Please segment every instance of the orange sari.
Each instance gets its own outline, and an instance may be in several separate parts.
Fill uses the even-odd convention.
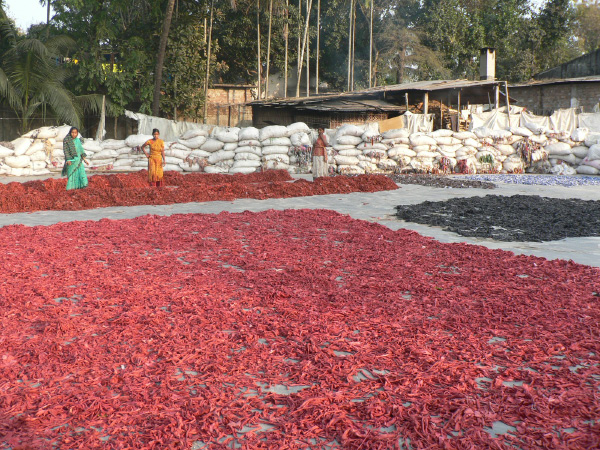
[[[143,145],[144,147],[149,146],[150,148],[150,155],[148,161],[148,171],[149,181],[151,184],[160,183],[162,184],[163,178],[162,153],[164,146],[164,141],[160,139],[150,139]]]

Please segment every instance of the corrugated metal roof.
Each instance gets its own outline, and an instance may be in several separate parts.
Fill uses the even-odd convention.
[[[517,83],[509,85],[509,88],[514,87],[514,88],[544,85],[572,83],[600,82],[600,76],[589,76],[587,77],[570,78],[558,79],[549,79],[533,80],[523,83]]]
[[[312,104],[322,103],[326,101],[330,103],[331,100],[340,100],[355,101],[356,96],[365,96],[388,92],[428,92],[444,90],[467,88],[473,88],[491,86],[503,83],[503,81],[473,80],[432,80],[382,86],[349,92],[322,95],[307,97],[300,97],[271,100],[258,100],[249,103],[252,105],[261,106],[293,106],[297,107],[301,105],[308,108]],[[398,106],[394,104],[394,109],[397,110]],[[367,100],[359,100],[364,103]]]

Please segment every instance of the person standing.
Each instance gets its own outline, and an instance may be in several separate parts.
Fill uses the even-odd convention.
[[[322,127],[317,129],[318,133],[318,136],[314,145],[313,150],[313,164],[312,168],[313,178],[323,177],[328,176],[327,156],[327,152],[326,148],[328,144],[327,138]]]
[[[80,189],[84,188],[88,185],[88,181],[83,163],[89,164],[85,157],[87,156],[83,148],[77,127],[72,127],[63,141],[63,149],[65,156],[65,163],[62,170],[62,176],[67,176],[68,182],[67,180],[66,190]]]
[[[165,164],[164,141],[159,138],[160,134],[158,129],[153,129],[152,136],[153,134],[153,139],[146,141],[141,148],[148,160],[148,173],[150,186],[156,186],[158,187],[163,186],[163,168]],[[150,147],[150,153],[148,154],[145,149],[146,145]]]

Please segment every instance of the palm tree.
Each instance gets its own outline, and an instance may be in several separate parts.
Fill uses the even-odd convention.
[[[46,110],[50,110],[59,120],[77,126],[81,126],[81,118],[84,111],[99,112],[102,106],[102,96],[96,94],[75,97],[63,84],[69,74],[63,63],[58,62],[65,50],[73,47],[73,40],[64,36],[54,37],[46,42],[31,38],[18,38],[16,31],[9,21],[0,16],[0,37],[8,48],[0,57],[0,101],[6,102],[17,114],[23,134],[28,131],[30,122],[41,109],[45,117]],[[113,113],[112,105],[108,105]]]
[[[175,0],[169,0],[168,2],[159,45],[159,49],[157,57],[157,62],[155,72],[155,79],[153,96],[152,111],[153,116],[158,116],[159,112],[162,77],[162,73],[170,27],[175,3]]]

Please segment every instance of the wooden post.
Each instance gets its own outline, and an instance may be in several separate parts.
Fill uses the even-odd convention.
[[[409,98],[408,93],[405,93],[405,98],[406,112],[410,111],[409,110]]]
[[[428,114],[428,110],[429,96],[428,92],[425,92],[423,96],[423,114]]]
[[[229,105],[228,108],[228,127],[231,127],[231,105]]]
[[[499,85],[495,85],[495,108],[497,109],[499,108],[500,100],[500,89]]]
[[[460,131],[461,110],[461,90],[460,88],[458,92],[457,109],[458,113],[457,122],[457,131]]]
[[[218,126],[219,124],[220,108],[219,104],[218,106],[217,104],[217,112],[216,123],[217,121],[216,125]]]
[[[508,119],[508,123],[509,127],[511,126],[510,121],[510,103],[508,87],[507,83],[505,80],[505,84],[506,102]]]
[[[443,102],[440,97],[440,129],[443,129]]]

